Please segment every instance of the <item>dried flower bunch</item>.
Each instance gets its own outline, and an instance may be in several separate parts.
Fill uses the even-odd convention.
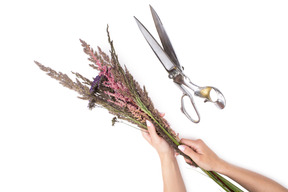
[[[191,164],[197,167],[194,161],[189,157],[180,151],[177,147],[180,145],[179,140],[174,132],[170,127],[168,123],[155,108],[145,88],[142,89],[138,82],[133,77],[126,67],[123,68],[120,64],[111,39],[107,28],[108,40],[111,47],[111,55],[110,57],[98,47],[98,51],[94,51],[86,42],[80,39],[82,45],[85,53],[89,56],[88,60],[93,63],[89,65],[99,73],[92,81],[76,72],[77,73],[72,72],[76,77],[76,81],[71,80],[67,75],[60,72],[58,72],[35,61],[36,64],[52,78],[56,79],[64,86],[79,93],[79,98],[88,101],[88,106],[90,110],[96,107],[106,108],[108,112],[115,116],[112,120],[112,125],[113,125],[120,120],[126,121],[136,126],[143,131],[147,131],[146,120],[152,121],[155,126],[157,133],[169,143],[175,150],[177,152],[190,160]],[[242,191],[217,173],[208,171],[201,169],[226,191]]]
[[[123,68],[120,64],[112,42],[110,38],[109,32],[107,27],[108,40],[111,47],[111,58],[98,47],[98,51],[94,51],[86,42],[80,39],[82,45],[85,53],[89,56],[88,60],[91,61],[90,67],[98,71],[98,75],[92,80],[89,79],[76,72],[77,73],[72,72],[76,77],[76,83],[65,74],[58,72],[35,61],[36,64],[51,77],[59,81],[62,85],[79,93],[79,98],[85,100],[89,101],[88,106],[90,110],[97,107],[107,108],[108,112],[115,116],[112,120],[112,125],[114,125],[119,119],[127,121],[137,126],[142,130],[147,130],[146,121],[147,120],[154,122],[158,134],[166,140],[177,152],[182,153],[177,147],[179,144],[176,136],[169,126],[168,122],[162,117],[161,117],[159,112],[155,109],[151,100],[149,97],[145,87],[141,88],[138,82],[134,80],[133,76],[129,72],[127,68]]]

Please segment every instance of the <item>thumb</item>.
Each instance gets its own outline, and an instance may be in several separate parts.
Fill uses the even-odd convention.
[[[181,151],[185,154],[187,155],[197,163],[197,162],[199,155],[200,154],[197,154],[194,150],[189,147],[185,145],[179,145],[178,147],[180,151]]]
[[[152,139],[157,139],[159,137],[154,126],[150,121],[146,120],[146,124],[148,129],[148,131]]]

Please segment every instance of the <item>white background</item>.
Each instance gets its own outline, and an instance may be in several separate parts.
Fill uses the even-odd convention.
[[[137,80],[146,87],[158,110],[164,112],[172,127],[184,138],[201,138],[220,156],[230,162],[266,175],[287,187],[288,158],[287,151],[287,124],[288,93],[287,89],[288,39],[288,2],[283,0],[265,1],[183,1],[103,1],[28,1],[1,1],[0,6],[0,43],[1,91],[0,108],[1,112],[0,137],[0,191],[6,192],[11,191],[62,191],[162,191],[162,182],[160,164],[156,152],[142,137],[139,131],[124,125],[111,126],[112,116],[102,109],[88,110],[86,102],[76,98],[77,94],[65,88],[39,70],[33,61],[36,60],[47,66],[70,75],[70,71],[76,71],[91,79],[98,73],[88,66],[87,56],[83,52],[78,38],[85,40],[95,48],[99,45],[105,52],[109,51],[106,35],[106,25],[109,24],[112,38],[121,63],[126,65]],[[220,89],[226,97],[227,105],[224,110],[219,110],[212,104],[204,104],[202,99],[195,99],[202,118],[198,125],[189,122],[179,109],[181,93],[168,78],[165,71],[144,39],[135,22],[133,16],[137,16],[155,37],[156,33],[148,4],[153,5],[163,22],[186,74],[198,85],[211,85]],[[218,186],[195,170],[186,166],[181,157],[178,157],[188,191],[220,191]]]

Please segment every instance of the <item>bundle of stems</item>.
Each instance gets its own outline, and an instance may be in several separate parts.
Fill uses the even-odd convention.
[[[115,51],[107,26],[108,41],[111,48],[110,52],[111,56],[110,57],[98,47],[98,51],[94,51],[86,42],[80,39],[84,52],[89,56],[88,60],[93,63],[89,65],[99,73],[97,75],[92,81],[76,72],[72,72],[76,77],[76,81],[71,80],[65,73],[58,72],[35,61],[36,64],[51,77],[59,81],[62,85],[79,93],[79,98],[88,101],[88,106],[90,110],[96,107],[106,108],[114,117],[112,120],[112,125],[119,121],[119,119],[126,121],[135,125],[143,131],[147,131],[146,120],[153,122],[157,132],[171,147],[175,149],[176,152],[182,155],[192,163],[192,165],[198,167],[196,163],[193,160],[178,149],[180,143],[174,131],[170,127],[168,123],[155,108],[144,86],[142,88],[127,69],[126,66],[122,67],[119,62],[118,57]],[[212,171],[207,171],[201,168],[204,173],[205,173],[226,191],[242,191],[226,179],[217,173]]]

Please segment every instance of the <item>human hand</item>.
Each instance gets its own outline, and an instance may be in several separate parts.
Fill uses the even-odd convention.
[[[146,132],[142,131],[142,134],[145,139],[155,148],[158,153],[160,157],[169,156],[174,156],[174,149],[172,149],[166,141],[158,135],[154,126],[150,121],[146,121],[147,129],[148,127],[148,132]],[[164,116],[163,114],[162,116]]]
[[[180,144],[181,142],[181,145],[177,147],[184,153],[190,157],[197,165],[204,169],[208,171],[219,171],[225,163],[225,162],[216,155],[201,139],[196,140],[182,139],[181,138]]]

